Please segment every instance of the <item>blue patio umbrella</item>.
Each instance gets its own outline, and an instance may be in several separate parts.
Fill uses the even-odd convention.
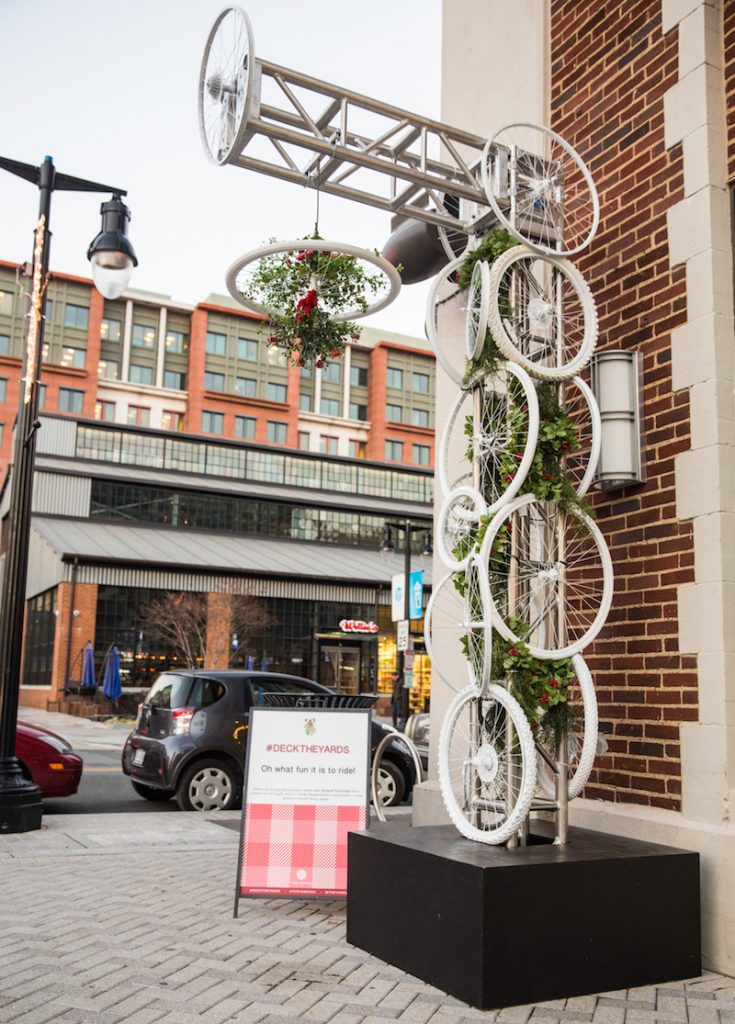
[[[84,650],[83,665],[80,689],[85,690],[95,690],[95,684],[94,657],[92,642],[88,641]]]
[[[122,691],[119,657],[119,651],[116,645],[108,651],[106,659],[102,691],[104,696],[110,700],[115,701],[120,698]]]

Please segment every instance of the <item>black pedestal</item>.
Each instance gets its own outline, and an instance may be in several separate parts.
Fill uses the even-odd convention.
[[[451,826],[413,828],[387,823],[349,836],[347,920],[347,941],[477,1007],[486,1009],[627,988],[700,975],[699,854],[580,829],[571,829],[569,846],[552,846],[544,823],[534,823],[532,844],[512,851],[467,841]]]

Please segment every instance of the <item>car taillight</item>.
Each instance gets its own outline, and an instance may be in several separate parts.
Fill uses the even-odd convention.
[[[194,707],[183,707],[172,710],[173,726],[173,735],[180,735],[189,733],[191,721],[195,713],[198,709]]]

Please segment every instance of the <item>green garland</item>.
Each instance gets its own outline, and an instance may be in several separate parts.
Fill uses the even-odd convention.
[[[333,320],[336,312],[352,309],[366,310],[369,306],[365,294],[378,294],[383,284],[383,275],[367,274],[355,256],[336,252],[326,252],[310,249],[308,242],[322,239],[316,233],[303,239],[304,249],[276,253],[263,257],[248,279],[242,295],[268,309],[267,326],[271,332],[269,342],[284,349],[293,364],[306,367],[313,365],[323,367],[329,359],[337,359],[343,354],[346,343],[359,339],[360,329],[354,322]]]

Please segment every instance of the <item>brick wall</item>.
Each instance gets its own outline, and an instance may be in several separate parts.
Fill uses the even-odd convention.
[[[600,327],[599,347],[633,349],[643,354],[646,485],[594,498],[598,521],[610,547],[616,575],[615,596],[607,624],[597,642],[585,653],[594,677],[609,751],[598,762],[585,796],[676,809],[680,807],[679,722],[696,720],[698,695],[695,657],[678,653],[677,586],[694,580],[692,524],[676,520],[673,458],[690,447],[688,394],[672,391],[670,331],[687,318],[684,267],[669,269],[666,210],[683,197],[681,148],[664,149],[663,95],[678,79],[677,31],[661,35],[661,0],[620,1],[602,4],[597,0],[551,0],[552,127],[579,151],[591,170],[600,195],[601,223],[591,247],[574,259],[597,299]]]

